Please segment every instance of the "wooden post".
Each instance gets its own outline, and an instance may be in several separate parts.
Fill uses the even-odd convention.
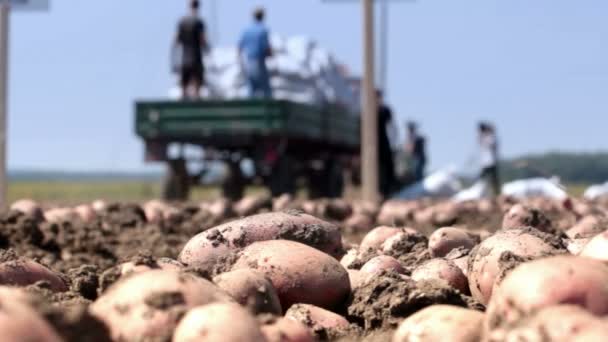
[[[378,154],[378,143],[377,101],[375,91],[375,80],[374,59],[375,55],[374,42],[374,0],[362,0],[363,10],[364,34],[363,49],[364,63],[364,73],[362,91],[362,146],[362,188],[363,199],[367,201],[375,202],[379,201]]]

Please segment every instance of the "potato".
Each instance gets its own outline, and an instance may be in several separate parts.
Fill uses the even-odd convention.
[[[566,235],[572,239],[579,238],[583,238],[592,237],[607,230],[608,230],[608,223],[606,219],[596,216],[585,216],[571,228],[566,231]]]
[[[603,340],[600,338],[590,338],[586,336],[600,332],[601,334],[595,336],[604,338],[608,333],[608,321],[594,316],[582,308],[574,305],[559,305],[557,306],[552,306],[542,309],[532,316],[525,319],[514,327],[506,329],[497,329],[487,333],[487,342],[510,341],[598,341]]]
[[[412,273],[411,277],[414,281],[435,280],[439,281],[449,286],[458,290],[464,294],[469,294],[468,284],[468,280],[459,267],[453,262],[449,260],[437,258],[428,261],[416,268]]]
[[[363,271],[357,270],[349,269],[347,270],[348,274],[350,283],[353,290],[357,288],[369,279],[370,275],[362,272]]]
[[[322,205],[318,201],[314,201],[309,200],[302,202],[297,208],[301,210],[307,214],[313,216],[320,216],[320,212],[322,211]]]
[[[95,210],[96,213],[102,213],[107,210],[108,206],[107,202],[103,200],[96,200],[91,203],[91,207]]]
[[[528,227],[532,227],[542,231],[547,232],[552,230],[551,222],[540,210],[520,204],[516,204],[506,213],[503,219],[502,228],[505,229],[512,229]]]
[[[247,196],[241,199],[241,200],[234,204],[233,209],[237,215],[242,217],[252,215],[258,213],[262,209],[272,209],[272,198],[269,196],[264,194],[262,195],[253,195]]]
[[[33,341],[56,342],[61,342],[62,340],[54,329],[32,308],[22,300],[9,296],[10,292],[3,291],[0,295],[0,330],[2,334],[1,341]]]
[[[230,297],[209,281],[186,273],[168,270],[153,270],[122,279],[113,285],[90,306],[90,312],[99,319],[106,323],[114,340],[144,340],[161,339],[170,337],[180,318],[187,310],[210,303],[219,302],[231,302]]]
[[[427,239],[422,234],[415,230],[411,228],[402,228],[402,231],[396,234],[391,236],[384,241],[381,246],[380,251],[382,254],[394,256],[399,256],[404,253],[408,253],[414,246],[420,243],[424,243],[426,246]]]
[[[486,332],[503,327],[507,328],[540,310],[554,305],[567,304],[577,305],[598,316],[608,315],[608,266],[598,260],[572,256],[555,256],[521,264],[506,276],[503,282],[497,286],[488,307],[487,313]]]
[[[44,218],[47,222],[54,223],[59,223],[72,221],[76,219],[78,215],[73,209],[69,208],[56,208],[52,209],[44,211]]]
[[[195,308],[189,311],[179,323],[175,331],[172,342],[196,342],[200,341],[219,342],[265,342],[265,338],[262,333],[256,319],[245,309],[239,305],[234,303],[214,303]]]
[[[56,274],[44,266],[34,261],[22,259],[17,259],[4,262],[0,264],[0,285],[19,286],[26,286],[34,284],[39,281],[43,281],[47,282],[53,292],[63,292],[68,290],[68,288],[64,281]]]
[[[485,305],[489,302],[495,282],[501,280],[502,274],[522,261],[565,252],[558,239],[532,228],[514,229],[500,231],[480,243],[471,253],[469,257],[468,282],[472,296],[478,301]]]
[[[353,212],[353,214],[360,214],[365,215],[373,219],[377,216],[380,210],[380,208],[378,204],[372,202],[364,201],[355,201],[352,206]]]
[[[157,200],[147,201],[144,205],[143,203],[142,209],[144,212],[147,222],[152,223],[159,223],[163,220],[164,212],[170,207],[165,203]]]
[[[131,261],[123,263],[119,265],[120,269],[120,274],[123,276],[131,274],[144,272],[156,269],[167,270],[171,270],[178,271],[183,269],[184,265],[175,260],[168,258],[160,258],[157,260],[155,260],[154,264],[139,263]]]
[[[199,205],[200,209],[208,212],[215,218],[219,220],[225,219],[229,217],[233,214],[232,209],[232,204],[229,199],[221,198],[210,203],[206,203]]]
[[[466,277],[468,277],[468,266],[469,256],[467,255],[465,256],[453,259],[447,259],[453,262],[462,272],[465,276]],[[468,285],[467,286],[467,291],[465,292],[469,292]]]
[[[350,323],[343,317],[335,313],[313,305],[305,304],[295,304],[286,312],[285,317],[288,319],[292,319],[307,326],[314,331],[323,331],[336,333],[349,329]]]
[[[84,205],[80,205],[76,207],[73,209],[77,216],[78,217],[84,222],[91,222],[95,220],[97,216],[97,214],[95,210],[94,210],[92,206],[85,204]]]
[[[193,237],[185,246],[177,259],[186,265],[199,268],[210,273],[224,260],[234,252],[255,242],[280,239],[301,242],[335,257],[341,256],[342,250],[341,234],[336,226],[306,214],[296,211],[262,214],[245,218],[224,224],[208,230]]]
[[[347,232],[358,233],[369,231],[370,228],[374,226],[374,222],[372,218],[368,215],[359,213],[355,213],[349,217],[343,224],[344,228]]]
[[[394,272],[400,274],[405,274],[405,270],[399,262],[398,260],[392,257],[384,255],[382,255],[373,258],[363,265],[360,271],[368,275],[372,276],[381,272],[384,271]]]
[[[361,243],[359,248],[360,252],[376,251],[380,249],[385,241],[392,236],[402,232],[402,230],[398,228],[382,226],[374,229],[367,234],[366,234]]]
[[[579,255],[583,257],[587,257],[599,260],[608,262],[608,231],[606,231],[597,235],[590,240],[583,248]]]
[[[15,202],[10,206],[10,210],[18,211],[28,216],[41,220],[43,217],[43,212],[41,206],[36,202],[30,199],[23,199]]]
[[[213,281],[216,285],[227,293],[236,301],[240,304],[248,307],[255,313],[269,313],[279,315],[283,313],[279,299],[275,289],[263,273],[254,270],[244,269],[224,273],[214,278]]]
[[[469,250],[475,246],[476,242],[466,230],[450,227],[444,227],[446,228],[441,228],[432,233],[429,239],[429,250],[432,257],[444,257],[454,249],[458,248],[462,248]]]
[[[388,226],[401,225],[407,221],[412,219],[415,212],[419,209],[420,205],[418,202],[411,201],[409,202],[403,201],[399,201],[391,200],[393,201],[388,201],[383,204],[380,209],[377,220],[379,224]]]
[[[569,239],[565,241],[567,248],[568,252],[573,255],[579,255],[585,246],[590,240],[591,242],[591,238],[579,238],[577,239]]]
[[[261,329],[267,341],[268,342],[315,342],[316,340],[311,331],[303,324],[294,320],[285,318],[280,318],[274,322],[262,326]]]
[[[289,209],[289,207],[293,202],[293,196],[290,194],[284,194],[274,199],[273,198],[273,203],[272,210],[276,212],[285,210]]]
[[[410,316],[401,323],[398,328],[393,337],[393,342],[423,341],[428,342],[441,342],[445,341],[464,342],[476,342],[481,340],[481,328],[484,315],[480,312],[449,305],[434,305],[421,310]]]
[[[343,221],[352,215],[353,211],[352,207],[349,203],[344,200],[340,199],[333,199],[328,202],[326,207],[324,216],[331,220]]]
[[[359,254],[358,248],[353,248],[348,250],[344,256],[340,259],[340,263],[344,268],[349,269],[356,262],[357,262]]]
[[[296,303],[310,304],[329,309],[334,308],[343,302],[350,293],[350,284],[347,272],[336,259],[313,248],[297,242],[282,240],[273,240],[253,243],[242,251],[232,270],[247,268],[256,269],[264,273],[276,289],[283,308],[287,308]]]

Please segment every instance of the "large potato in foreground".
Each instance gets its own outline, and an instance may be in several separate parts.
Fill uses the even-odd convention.
[[[579,255],[585,257],[587,257],[603,261],[608,262],[608,232],[604,232],[592,238],[582,249]]]
[[[295,304],[286,312],[285,317],[288,319],[292,319],[301,323],[309,327],[313,331],[318,331],[323,330],[336,333],[336,334],[349,328],[350,324],[345,318],[333,312],[308,304]]]
[[[252,216],[224,224],[208,230],[192,238],[181,251],[178,260],[190,266],[196,267],[206,271],[211,272],[226,258],[234,252],[255,242],[273,240],[288,240],[300,242],[335,257],[341,256],[342,250],[341,235],[337,227],[329,223],[303,213],[295,211],[271,213]]]
[[[494,284],[504,273],[523,261],[559,253],[566,251],[560,249],[557,240],[553,241],[550,236],[532,228],[525,229],[513,229],[500,231],[483,241],[474,249],[469,257],[468,267],[468,280],[471,293],[476,300],[484,304],[488,303],[492,295]]]
[[[0,295],[0,332],[2,341],[21,341],[25,342],[30,341],[61,342],[62,340],[50,325],[36,312],[28,305],[18,298],[12,298],[8,292],[3,291],[2,295]]]
[[[336,259],[311,247],[296,242],[284,240],[272,240],[253,243],[243,250],[233,267],[233,270],[250,268],[263,272],[276,289],[283,308],[288,308],[297,303],[312,304],[324,308],[331,309],[342,303],[350,292],[350,285],[348,273]]]
[[[265,337],[267,342],[315,342],[316,340],[311,330],[301,323],[291,319],[285,318],[279,318],[278,320],[262,326],[261,329]]]
[[[436,342],[450,341],[457,342],[476,342],[481,340],[483,313],[454,306],[446,305],[434,305],[421,310],[409,317],[400,324],[393,338],[393,342],[408,342],[413,341]]]
[[[565,342],[576,341],[602,341],[608,334],[608,321],[597,317],[580,307],[572,305],[560,305],[556,306],[552,306],[542,309],[532,316],[525,319],[514,327],[510,327],[506,329],[498,329],[488,332],[486,339],[488,342],[511,341],[561,341]]]
[[[229,296],[207,280],[189,274],[168,270],[151,270],[151,271],[135,274],[114,284],[90,306],[91,313],[107,324],[114,340],[124,340],[128,341],[160,339],[170,337],[180,317],[189,309],[215,302],[232,301]]]
[[[608,315],[608,267],[602,262],[586,258],[571,256],[557,256],[528,262],[520,265],[507,275],[503,282],[497,287],[488,307],[486,329],[490,331],[496,328],[510,326],[541,309],[551,306],[563,304],[577,305],[598,316]]]
[[[584,217],[572,227],[566,231],[566,235],[572,239],[585,238],[589,238],[594,236],[607,230],[608,228],[608,222],[605,218],[596,216],[589,215]]]
[[[265,338],[262,333],[256,319],[245,309],[239,305],[234,303],[215,303],[191,309],[180,322],[175,331],[173,338],[173,342],[197,342],[201,341],[214,342],[265,342]]]

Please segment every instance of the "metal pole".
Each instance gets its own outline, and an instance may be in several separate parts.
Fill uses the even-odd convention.
[[[379,199],[378,165],[377,108],[375,90],[374,59],[374,11],[373,0],[362,0],[363,10],[364,34],[363,50],[364,62],[364,74],[362,90],[362,189],[363,199],[367,201],[377,202]]]
[[[211,33],[210,37],[212,40],[213,44],[217,45],[219,44],[218,11],[217,4],[216,0],[211,0],[210,3],[210,19]]]
[[[7,206],[7,186],[6,163],[6,149],[7,135],[6,131],[8,100],[8,69],[9,49],[10,5],[3,1],[0,5],[0,209],[5,209]]]
[[[379,26],[380,32],[379,36],[380,40],[379,45],[380,54],[379,67],[379,85],[385,94],[386,97],[387,89],[388,56],[389,12],[389,2],[386,0],[381,0],[380,5],[380,21]]]

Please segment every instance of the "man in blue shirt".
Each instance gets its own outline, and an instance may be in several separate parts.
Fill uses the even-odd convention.
[[[254,11],[254,23],[243,33],[239,43],[239,52],[245,74],[247,78],[249,89],[249,97],[255,97],[272,98],[272,93],[269,75],[266,65],[266,58],[272,56],[272,51],[269,40],[269,34],[267,29],[264,24],[265,13],[263,8],[259,8]]]

